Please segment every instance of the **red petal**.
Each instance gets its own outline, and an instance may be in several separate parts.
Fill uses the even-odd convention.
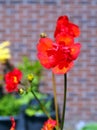
[[[56,40],[59,44],[61,43],[65,45],[66,46],[72,46],[70,45],[74,44],[74,38],[73,37],[69,35],[64,33],[61,33],[57,35]]]
[[[12,70],[13,76],[16,76],[18,80],[19,81],[20,81],[22,77],[22,73],[19,69],[15,68],[14,68],[13,72]]]
[[[17,89],[17,84],[10,83],[5,86],[7,87],[5,87],[7,92],[10,92],[17,91],[18,87]]]
[[[79,43],[74,44],[71,48],[71,54],[73,59],[75,60],[78,56],[80,52],[81,44]]]
[[[54,60],[52,56],[48,56],[47,52],[48,50],[52,50],[53,46],[53,43],[51,39],[47,38],[41,38],[38,44],[37,43],[38,54],[39,55],[37,55],[41,63],[44,67],[49,69],[50,68],[53,66]]]
[[[69,21],[68,16],[60,16],[57,21],[57,26],[59,26],[59,24],[67,24]]]
[[[80,30],[78,26],[72,23],[71,24],[70,22],[69,27],[73,36],[76,37],[80,35]]]
[[[15,120],[12,116],[11,118],[11,121],[12,125],[10,129],[11,130],[15,130],[16,122],[15,124]]]
[[[44,52],[48,49],[52,48],[52,43],[53,43],[51,39],[49,38],[41,38],[39,41],[38,45],[37,43],[37,48],[38,52]]]
[[[58,74],[64,74],[68,72],[73,66],[73,62],[72,62],[67,66],[69,67],[63,67],[61,70],[58,65],[52,69],[53,73]]]
[[[61,32],[67,32],[67,27],[69,20],[67,16],[60,16],[57,21],[56,28],[54,33],[54,37],[58,36],[56,35],[59,34]]]
[[[38,57],[40,61],[40,62],[44,67],[48,69],[51,68],[51,63],[50,65],[49,59],[47,55],[47,54],[38,53]]]

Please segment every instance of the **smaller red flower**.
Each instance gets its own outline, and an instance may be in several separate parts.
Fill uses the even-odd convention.
[[[52,130],[56,127],[57,123],[56,120],[50,119],[48,119],[44,124],[43,128],[40,130]]]
[[[13,117],[11,117],[11,121],[12,125],[10,129],[11,130],[15,130],[16,125],[15,121]]]
[[[6,89],[8,92],[18,91],[18,87],[17,87],[22,77],[22,73],[19,69],[15,68],[10,72],[9,72],[5,75]]]
[[[69,20],[67,16],[60,16],[57,21],[56,29],[55,30],[54,36],[56,39],[56,37],[59,33],[64,32],[66,34],[68,34],[74,37],[75,37],[79,36],[80,32],[79,27],[78,26],[74,24],[70,21]]]

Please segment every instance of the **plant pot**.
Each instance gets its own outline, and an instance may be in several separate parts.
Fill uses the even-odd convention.
[[[27,115],[25,115],[25,130],[41,130],[41,128],[42,128],[45,121],[47,121],[48,117],[45,115],[39,115],[31,116],[31,117]],[[53,119],[55,119],[55,112],[51,112],[51,114],[50,114]]]
[[[0,116],[0,130],[10,130],[10,128],[12,124],[11,123],[10,116]],[[14,116],[14,117],[16,124],[16,130],[17,130],[17,126],[18,120],[19,119],[18,116]]]

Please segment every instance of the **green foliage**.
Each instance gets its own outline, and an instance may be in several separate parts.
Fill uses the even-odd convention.
[[[27,76],[32,73],[34,75],[33,84],[32,82],[33,88],[34,90],[38,90],[39,85],[42,71],[42,67],[40,63],[38,62],[40,61],[30,61],[26,56],[25,58],[24,56],[23,61],[18,67],[23,73],[23,80],[24,78],[23,82],[27,81],[24,79],[27,79]]]
[[[19,114],[20,110],[21,110],[21,106],[23,105],[27,105],[28,104],[30,100],[34,99],[34,96],[29,92],[30,93],[21,96],[17,98],[16,97],[15,95],[9,94],[4,95],[1,99],[0,97],[0,116],[10,116]]]
[[[20,108],[20,104],[17,104],[17,100],[13,95],[8,94],[4,95],[1,99],[0,97],[0,116],[4,116],[17,115],[19,112]]]
[[[9,94],[4,95],[1,99],[0,97],[0,116],[11,116],[18,115],[20,112],[22,106],[25,105],[26,105],[25,113],[29,116],[35,115],[39,115],[44,113],[43,112],[39,104],[35,99],[35,98],[31,92],[28,93],[23,95],[22,95],[18,98],[16,98],[16,96]],[[47,100],[49,101],[45,100],[49,97],[48,96],[47,94],[44,94],[36,92],[37,97],[38,97],[43,105],[43,107],[44,105],[46,109],[49,113],[51,110],[51,108],[52,100]]]
[[[44,114],[43,109],[42,111],[41,107],[37,101],[37,100],[34,99],[32,100],[31,101],[28,105],[25,111],[25,112],[28,116],[39,115]],[[48,97],[50,97],[46,94],[37,93],[37,96],[41,103],[49,113],[51,112],[52,102],[52,100],[48,100]]]
[[[89,123],[85,125],[82,129],[83,130],[97,130],[97,123]]]

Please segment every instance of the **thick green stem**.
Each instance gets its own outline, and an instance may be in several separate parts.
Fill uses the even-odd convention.
[[[38,102],[39,103],[41,108],[45,114],[46,114],[48,118],[51,118],[49,113],[47,112],[45,108],[40,101],[32,89],[31,90],[31,91],[35,98]]]
[[[57,125],[59,126],[59,122],[58,113],[58,108],[57,99],[56,88],[55,77],[53,73],[52,72],[52,77],[53,87],[54,99],[55,108],[56,116]]]
[[[67,75],[65,73],[64,78],[64,97],[63,102],[64,100],[63,107],[62,117],[61,124],[61,130],[63,130],[64,126],[65,118],[66,106],[66,100],[67,88]]]

